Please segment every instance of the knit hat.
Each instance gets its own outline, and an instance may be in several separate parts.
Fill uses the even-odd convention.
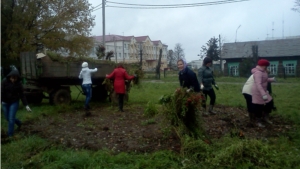
[[[205,57],[203,61],[203,64],[204,66],[209,63],[212,63],[212,59],[209,57]]]
[[[261,66],[269,66],[270,64],[268,60],[264,59],[260,59],[258,62],[258,65]]]
[[[87,62],[83,62],[82,64],[82,68],[88,67],[88,63]]]

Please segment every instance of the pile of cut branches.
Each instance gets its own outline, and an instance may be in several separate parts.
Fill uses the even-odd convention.
[[[200,138],[203,134],[203,130],[201,124],[201,115],[200,111],[201,105],[205,102],[205,98],[201,93],[189,92],[184,88],[178,88],[174,93],[167,95],[162,96],[160,99],[160,103],[164,105],[162,113],[164,115],[166,122],[174,128],[178,136],[182,138],[185,134],[194,138]]]

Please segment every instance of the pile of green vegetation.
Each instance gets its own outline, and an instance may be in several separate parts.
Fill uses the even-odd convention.
[[[204,134],[203,130],[201,126],[201,116],[200,109],[201,105],[205,102],[205,98],[200,93],[196,93],[191,91],[189,91],[185,88],[177,88],[175,92],[171,94],[165,95],[160,99],[160,103],[163,104],[163,108],[162,113],[166,119],[167,125],[171,125],[175,130],[178,136],[181,138],[187,135],[197,139],[202,138]]]

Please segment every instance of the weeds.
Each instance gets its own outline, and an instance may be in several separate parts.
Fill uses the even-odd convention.
[[[145,110],[144,111],[144,115],[147,117],[154,117],[157,113],[158,115],[158,109],[157,109],[155,104],[153,102],[149,101],[146,106]]]

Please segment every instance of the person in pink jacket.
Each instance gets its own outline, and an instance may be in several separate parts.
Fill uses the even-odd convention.
[[[267,68],[270,64],[268,60],[262,59],[261,58],[258,62],[257,66],[251,70],[254,79],[254,83],[251,90],[252,94],[252,98],[253,108],[256,115],[257,121],[257,126],[260,127],[265,127],[261,124],[260,120],[263,116],[264,121],[270,124],[272,123],[269,119],[269,114],[271,113],[273,106],[273,100],[267,89],[268,82],[272,82],[275,81],[275,77],[271,78],[268,78]]]
[[[121,63],[118,64],[118,65],[111,74],[105,76],[107,77],[105,78],[114,79],[114,90],[117,95],[118,93],[119,101],[119,111],[124,112],[123,107],[124,98],[125,92],[125,80],[131,80],[135,78],[136,76],[137,75],[133,76],[128,75],[126,71]]]

